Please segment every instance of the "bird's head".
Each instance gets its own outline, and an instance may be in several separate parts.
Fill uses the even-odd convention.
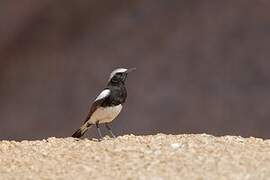
[[[109,83],[125,83],[126,80],[129,73],[135,70],[136,70],[136,68],[132,68],[128,69],[124,68],[119,68],[115,69],[115,70],[111,72],[109,80]]]

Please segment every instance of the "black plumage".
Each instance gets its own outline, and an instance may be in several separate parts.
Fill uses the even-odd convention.
[[[104,100],[100,105],[103,107],[111,106],[115,106],[120,104],[124,104],[126,100],[127,96],[127,91],[124,84],[120,82],[118,83],[111,84],[110,82],[106,89],[109,89],[111,93],[110,96],[109,96],[106,98]]]

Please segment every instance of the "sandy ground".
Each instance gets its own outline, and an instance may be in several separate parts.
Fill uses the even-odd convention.
[[[266,179],[270,179],[270,140],[264,140],[256,138],[246,138],[230,136],[218,137],[203,134],[193,135],[169,135],[160,134],[151,136],[140,136],[128,135],[119,137],[115,139],[107,138],[99,142],[87,139],[78,140],[71,138],[50,138],[46,140],[36,141],[24,141],[20,142],[10,141],[0,141],[0,180],[16,179],[20,180],[27,179],[74,179],[78,180],[83,179],[146,179],[160,180],[165,179],[197,179],[195,180],[208,179],[219,180],[224,179],[243,180],[248,179],[253,180]]]

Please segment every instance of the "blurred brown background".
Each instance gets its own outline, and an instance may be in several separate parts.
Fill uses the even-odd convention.
[[[270,138],[270,1],[265,0],[249,1],[242,0],[212,1],[185,0],[181,1],[173,0],[168,1],[160,0],[122,0],[107,1],[97,0],[84,1],[60,0],[0,1],[0,139],[38,139],[52,136],[61,137],[70,136],[81,124],[86,115],[91,102],[105,85],[111,70],[117,67],[137,67],[137,71],[129,76],[128,84],[129,96],[123,112],[113,124],[113,128],[118,135],[130,133],[140,134],[167,133],[210,133],[216,135],[237,135]],[[95,136],[97,131],[93,128],[86,137]]]

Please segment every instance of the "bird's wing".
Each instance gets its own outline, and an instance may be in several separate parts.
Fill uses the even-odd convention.
[[[95,102],[98,101],[103,100],[108,97],[111,93],[112,92],[108,89],[104,89],[97,97],[95,100]]]
[[[99,107],[100,107],[100,106],[104,100],[110,96],[111,92],[109,89],[104,89],[97,97],[93,103],[86,118],[85,119],[84,123],[88,121],[95,110]]]

